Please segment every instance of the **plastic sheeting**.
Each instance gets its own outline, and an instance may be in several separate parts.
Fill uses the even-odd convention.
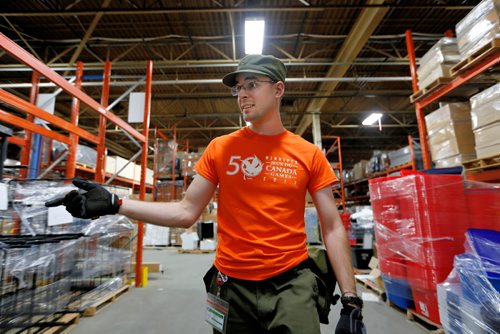
[[[437,79],[450,76],[450,70],[452,66],[460,61],[460,55],[458,51],[457,43],[455,38],[443,37],[434,45],[429,49],[421,59],[419,68],[417,70],[419,88],[422,89],[428,86]]]
[[[457,41],[459,52],[463,60],[496,38],[500,38],[500,25],[499,27],[500,4],[500,0],[483,0],[466,15],[456,26]]]
[[[444,283],[438,285],[439,309],[443,326],[447,333],[469,333],[480,334],[484,333],[495,334],[500,332],[500,231],[470,229],[467,233],[466,252],[455,257],[454,264],[454,269]]]
[[[391,281],[385,280],[393,290],[388,292],[390,300],[392,295],[404,299],[405,303],[413,300],[417,312],[435,322],[439,322],[436,284],[443,282],[453,267],[454,256],[464,252],[465,231],[469,228],[500,228],[500,185],[464,181],[460,175],[427,175],[419,172],[405,176],[386,177],[370,180],[370,193],[375,223],[375,230],[380,270]],[[407,293],[410,286],[411,296]]]

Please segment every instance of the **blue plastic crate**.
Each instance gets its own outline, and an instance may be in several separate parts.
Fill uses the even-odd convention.
[[[386,290],[388,299],[397,306],[403,309],[414,308],[414,303],[410,286],[406,279],[397,279],[383,274],[382,276]]]

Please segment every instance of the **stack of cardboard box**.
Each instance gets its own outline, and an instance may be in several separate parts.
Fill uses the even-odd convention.
[[[464,161],[470,160],[475,158],[474,137],[472,131],[471,115],[470,110],[469,103],[450,103],[444,105],[425,117],[428,133],[428,140],[432,158],[433,161],[437,167],[450,167],[459,165]]]
[[[454,65],[460,61],[460,56],[455,38],[443,37],[420,59],[420,65],[417,71],[419,89],[424,89],[440,78],[446,78],[450,77],[450,70]]]
[[[456,25],[457,44],[462,59],[465,59],[495,39],[500,38],[500,0],[484,0],[472,10]]]
[[[471,106],[471,111],[472,125],[475,139],[477,159],[480,159],[500,154],[500,83],[497,84],[470,98]]]

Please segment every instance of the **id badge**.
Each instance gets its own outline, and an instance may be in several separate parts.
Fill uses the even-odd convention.
[[[229,309],[229,303],[225,301],[213,294],[208,293],[207,297],[206,314],[206,322],[210,324],[213,328],[219,331],[224,334],[226,330],[227,321]]]

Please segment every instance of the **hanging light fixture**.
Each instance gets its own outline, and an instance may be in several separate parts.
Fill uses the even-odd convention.
[[[264,37],[265,23],[264,19],[257,19],[245,19],[245,54],[262,54]]]
[[[382,113],[372,113],[366,118],[362,121],[362,124],[365,125],[371,125],[380,120],[382,116]]]

